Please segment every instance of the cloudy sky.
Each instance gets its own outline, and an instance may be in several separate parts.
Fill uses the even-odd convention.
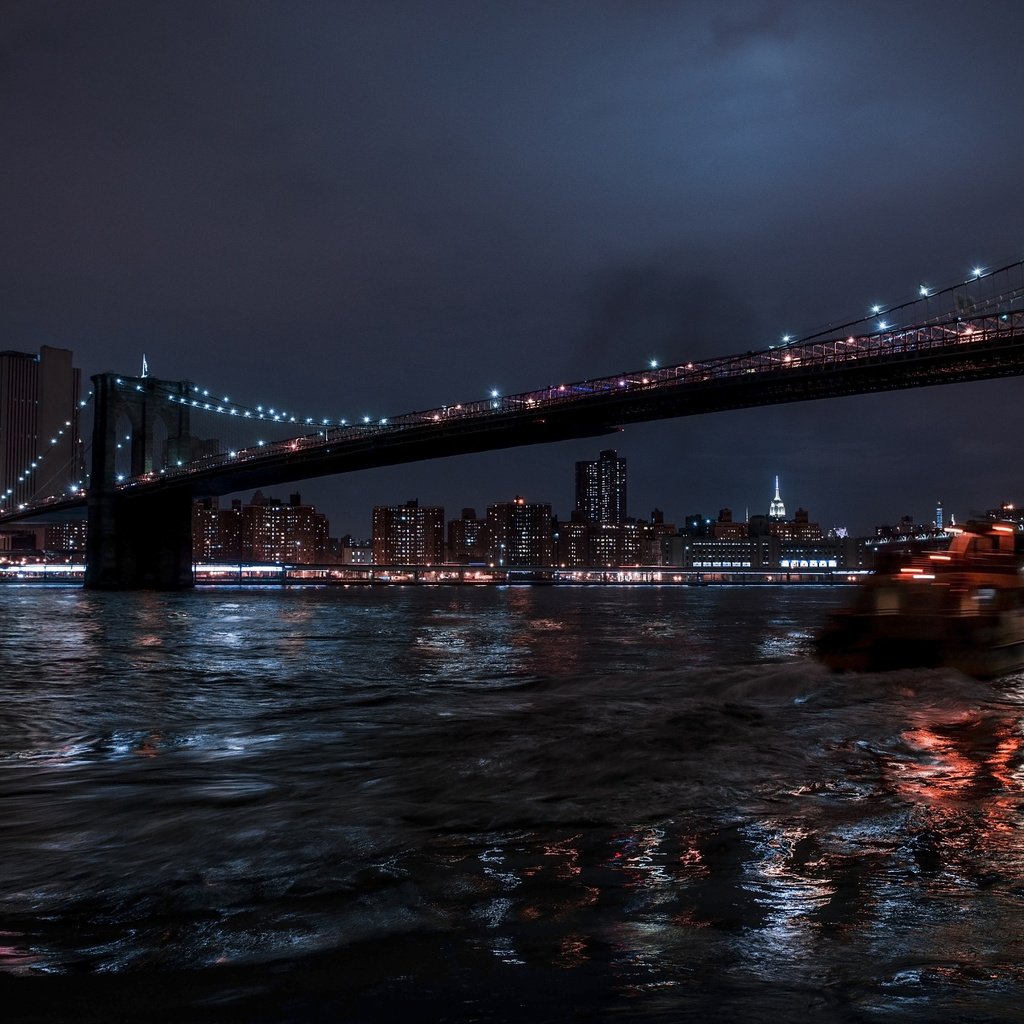
[[[639,367],[744,351],[914,294],[921,282],[955,282],[976,265],[993,266],[1024,257],[1020,183],[1024,157],[1024,68],[1013,42],[1024,37],[1024,3],[1004,2],[701,0],[372,0],[5,0],[0,23],[0,348],[34,351],[41,343],[71,348],[84,372],[139,372],[143,352],[154,376],[197,381],[249,404],[268,403],[316,416],[385,415]],[[629,462],[631,513],[765,512],[776,472],[788,507],[804,506],[820,523],[863,531],[907,513],[928,521],[937,498],[958,516],[1024,495],[1017,452],[1024,421],[1024,382],[1009,380],[735,412],[628,427],[614,442]],[[331,517],[333,532],[369,533],[370,506],[415,498],[457,511],[522,494],[570,513],[575,459],[597,456],[600,439],[486,454],[307,482],[299,489]]]

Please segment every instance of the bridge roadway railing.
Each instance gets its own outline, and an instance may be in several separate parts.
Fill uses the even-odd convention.
[[[691,383],[697,384],[818,367],[831,367],[875,361],[898,362],[901,357],[911,357],[962,346],[970,346],[1024,333],[1024,310],[965,319],[958,318],[904,328],[774,347],[744,354],[629,372],[503,396],[498,396],[354,424],[326,427],[305,435],[207,456],[194,462],[127,479],[119,485],[122,490],[193,475],[257,460],[399,433],[457,424],[467,426],[509,415],[567,406],[606,396],[653,392]]]

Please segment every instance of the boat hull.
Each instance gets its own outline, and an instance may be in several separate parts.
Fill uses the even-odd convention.
[[[994,678],[1024,669],[1024,613],[1017,612],[996,616],[975,617],[969,620],[944,616],[898,615],[886,616],[852,611],[834,614],[817,640],[817,654],[820,661],[834,671],[874,672],[913,668],[950,667],[977,678]]]
[[[1024,535],[1012,522],[972,522],[956,533],[946,551],[909,552],[901,559],[889,559],[888,571],[877,571],[860,590],[854,607],[832,615],[817,639],[817,658],[834,670],[873,672],[907,668],[950,667],[979,678],[994,678],[1024,669]]]

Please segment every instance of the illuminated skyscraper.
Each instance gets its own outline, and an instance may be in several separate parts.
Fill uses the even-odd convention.
[[[940,531],[943,530],[943,508],[941,500],[937,501],[935,513],[935,528]]]
[[[780,495],[779,476],[775,477],[775,494],[770,504],[768,515],[770,519],[775,519],[780,520],[785,518],[786,514],[785,507]]]
[[[589,523],[616,524],[624,522],[627,516],[627,486],[626,459],[617,457],[616,450],[604,450],[597,459],[576,462],[576,510]]]
[[[9,351],[0,352],[0,508],[8,508],[38,497],[63,494],[69,485],[82,479],[81,453],[78,435],[78,404],[80,392],[80,370],[72,366],[72,351],[43,346],[38,354]]]

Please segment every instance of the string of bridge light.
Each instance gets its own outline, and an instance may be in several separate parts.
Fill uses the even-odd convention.
[[[250,406],[230,400],[229,396],[211,397],[210,390],[191,384],[189,395],[167,394],[168,401],[193,409],[228,416],[273,423],[316,427],[345,427],[367,425],[375,422],[381,425],[388,425],[388,418],[374,419],[370,414],[356,419],[303,416],[292,414],[282,409],[267,405]],[[1023,261],[1016,261],[996,270],[989,270],[981,266],[974,266],[966,280],[940,288],[934,288],[922,283],[919,287],[917,297],[894,305],[877,303],[871,305],[866,315],[828,329],[799,336],[783,334],[780,342],[785,345],[795,345],[812,340],[817,337],[863,323],[887,310],[893,312],[920,301],[967,285],[984,277],[1019,266]],[[894,326],[885,320],[877,320],[877,331],[886,331]],[[648,361],[649,368],[656,369],[661,365],[655,357]],[[492,399],[499,397],[498,389],[492,389],[489,394]],[[117,383],[122,386],[124,381],[118,378]],[[142,390],[142,385],[136,385],[138,390]]]
[[[66,420],[63,428],[59,428],[56,435],[50,438],[50,447],[37,455],[23,471],[17,477],[17,482],[28,484],[30,479],[45,461],[46,455],[52,448],[60,443],[60,439],[72,425],[72,421]],[[83,481],[78,481],[67,485],[67,490],[72,494],[82,493],[83,487]],[[15,488],[10,487],[0,495],[0,499],[7,500],[15,494]],[[27,507],[28,503],[22,502],[17,506],[18,510]],[[79,404],[83,406],[88,403],[84,401]],[[0,512],[5,511],[0,505]]]
[[[20,482],[27,483],[29,478],[34,474],[44,460],[47,451],[51,451],[53,446],[57,445],[67,429],[72,426],[71,421],[65,421],[64,427],[59,429],[56,436],[50,438],[50,447],[37,455],[16,479]],[[84,489],[84,482],[80,480],[66,486],[70,494],[80,494]],[[78,404],[80,408],[86,407],[92,399],[94,392],[90,391],[85,399],[80,400]],[[5,501],[14,495],[14,488],[9,488],[0,495],[0,501]],[[24,502],[18,505],[19,510],[28,506]],[[5,510],[0,504],[0,512]]]
[[[231,402],[227,396],[210,400],[210,391],[193,385],[191,396],[169,395],[169,400],[198,410],[274,423],[303,425],[317,427],[342,427],[366,425],[376,422],[381,425],[388,425],[387,417],[376,420],[368,414],[356,420],[309,417],[301,417],[270,406],[248,406]],[[940,294],[953,291],[989,276],[1010,270],[1022,264],[1024,260],[1018,260],[993,270],[977,265],[972,267],[966,280],[941,287],[932,287],[924,283],[919,284],[917,296],[895,304],[873,303],[865,315],[822,331],[815,331],[799,336],[784,334],[781,339],[782,344],[789,346],[808,342],[818,337],[861,324],[886,311],[894,312]],[[880,318],[875,325],[878,331],[889,331],[895,325]],[[657,369],[661,364],[657,358],[647,361],[650,368]],[[499,398],[500,391],[492,389],[489,396],[493,399]],[[778,347],[772,344],[769,349]]]
[[[319,427],[349,426],[359,422],[366,424],[374,422],[373,417],[366,415],[359,421],[351,421],[346,418],[333,419],[328,417],[302,417],[272,406],[249,406],[236,402],[232,402],[228,396],[211,399],[209,390],[193,384],[190,395],[181,395],[171,394],[167,396],[169,401],[192,409],[245,419],[260,420],[273,423],[301,425]],[[376,421],[382,424],[387,424],[386,418]],[[119,379],[118,384],[124,383]]]
[[[1017,260],[993,270],[977,265],[970,270],[969,275],[965,280],[941,287],[933,287],[921,282],[916,296],[895,304],[875,303],[871,304],[868,313],[860,317],[838,325],[800,336],[785,334],[780,338],[783,345],[795,345],[863,323],[887,311],[893,312],[915,304],[923,300],[966,286],[983,278],[1007,271],[1024,264],[1024,260]],[[878,319],[875,327],[879,331],[888,331],[896,325],[883,319]],[[657,366],[656,362],[652,361],[650,366]],[[775,348],[776,344],[768,347]]]

